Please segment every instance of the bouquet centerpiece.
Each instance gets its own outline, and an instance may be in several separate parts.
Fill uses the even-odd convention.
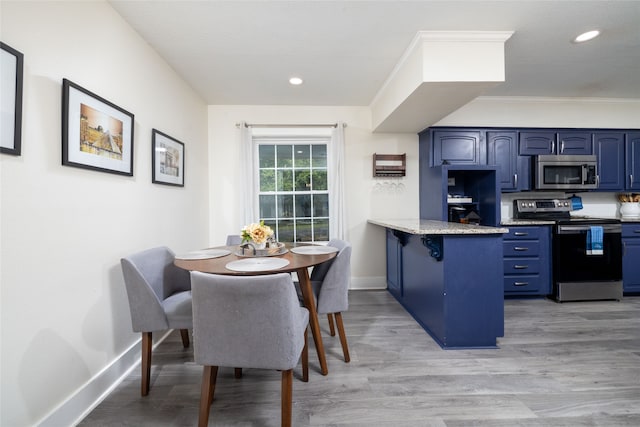
[[[263,249],[266,245],[267,240],[274,234],[273,230],[268,226],[264,224],[264,221],[260,221],[259,223],[252,223],[243,227],[241,231],[242,243],[250,242],[254,244],[256,248]]]

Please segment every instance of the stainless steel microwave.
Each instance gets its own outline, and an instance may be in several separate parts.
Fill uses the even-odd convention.
[[[540,190],[579,190],[598,189],[597,158],[595,155],[538,155],[535,160],[535,189]]]

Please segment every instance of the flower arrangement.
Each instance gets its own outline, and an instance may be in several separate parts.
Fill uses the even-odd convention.
[[[242,241],[243,243],[248,242],[253,242],[257,244],[261,244],[266,243],[267,239],[274,234],[273,230],[268,226],[264,224],[264,221],[260,221],[259,223],[252,223],[243,227],[241,231]]]

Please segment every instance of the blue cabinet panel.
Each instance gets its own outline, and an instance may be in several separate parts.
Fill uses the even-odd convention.
[[[640,292],[640,223],[623,223],[622,228],[623,254],[623,287],[625,293],[636,293]]]
[[[629,190],[640,190],[640,132],[628,132],[625,146],[626,162],[626,175],[627,173],[625,188]]]
[[[624,142],[624,132],[598,132],[593,134],[594,148],[595,153],[598,159],[598,163],[599,191],[622,191],[624,188],[625,175],[624,168],[625,149]]]
[[[401,297],[403,293],[402,264],[402,238],[404,233],[396,231],[387,228],[386,233],[387,274],[387,286],[389,291],[397,297]]]
[[[556,147],[556,154],[565,155],[589,155],[593,154],[592,141],[592,134],[588,131],[562,131],[558,133],[558,143]]]
[[[555,154],[556,142],[556,133],[552,131],[524,131],[519,133],[519,155],[542,155]]]
[[[434,130],[431,135],[432,147],[433,152],[431,166],[436,166],[445,164],[460,165],[477,165],[486,164],[486,151],[480,131],[454,130]]]
[[[593,154],[591,132],[587,131],[566,131],[562,130],[557,132],[554,130],[532,130],[530,131],[521,131],[519,135],[519,155],[547,155],[551,154],[568,155]]]

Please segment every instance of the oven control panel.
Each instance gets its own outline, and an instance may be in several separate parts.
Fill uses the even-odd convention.
[[[519,199],[514,201],[514,208],[517,213],[567,213],[572,210],[572,204],[570,199]]]

